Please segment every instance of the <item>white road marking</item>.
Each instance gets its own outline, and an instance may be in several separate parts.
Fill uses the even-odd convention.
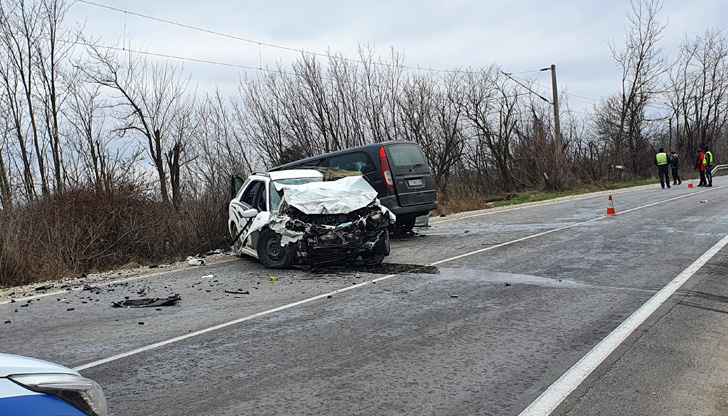
[[[728,243],[728,234],[712,247],[659,291],[575,364],[523,411],[519,416],[541,416],[551,414],[571,392],[577,388],[591,373],[649,317],[707,262]]]
[[[323,294],[240,318],[163,341],[152,344],[119,354],[75,367],[74,370],[81,371],[158,348],[221,329],[260,317],[288,309],[351,290],[359,288],[398,276],[400,274],[393,274]],[[534,238],[606,218],[614,218],[605,215],[588,220],[532,235],[456,256],[428,264],[427,266],[433,266],[453,261],[462,258]],[[624,211],[628,212],[679,199],[699,193],[708,191],[707,189],[702,191],[694,192]]]
[[[327,293],[316,296],[244,317],[200,330],[143,347],[123,353],[72,368],[77,371],[80,371],[141,353],[164,346],[234,325],[263,316],[305,304],[354,289],[363,286],[373,284],[397,276],[397,274],[393,274],[354,285],[350,286]]]

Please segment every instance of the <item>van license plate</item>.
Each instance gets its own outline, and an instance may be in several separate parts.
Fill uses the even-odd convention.
[[[415,179],[411,180],[408,180],[408,185],[411,187],[418,187],[423,185],[423,183],[421,179]]]

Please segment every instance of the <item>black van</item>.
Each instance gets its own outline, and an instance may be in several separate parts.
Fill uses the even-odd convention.
[[[431,171],[418,144],[412,141],[398,140],[371,144],[325,154],[274,167],[270,171],[304,168],[329,167],[361,172],[377,192],[380,203],[390,209],[397,217],[396,224],[398,229],[410,230],[416,225],[426,225],[430,212],[438,207],[437,196]]]

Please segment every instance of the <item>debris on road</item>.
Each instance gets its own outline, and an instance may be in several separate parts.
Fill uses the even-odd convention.
[[[54,286],[53,284],[49,284],[49,285],[40,286],[35,288],[35,291],[43,291],[48,290],[53,288]]]
[[[710,201],[708,200],[701,200],[700,203],[707,203]]]
[[[233,294],[250,294],[250,292],[246,290],[246,291],[241,290],[243,289],[240,289],[236,290],[224,290],[224,293]]]
[[[120,302],[113,302],[112,306],[119,308],[137,308],[150,307],[171,306],[175,305],[177,301],[182,300],[179,294],[167,297],[166,299],[155,298],[135,299],[126,299]]]
[[[278,277],[272,276],[269,279],[269,281],[276,282],[274,281],[278,281]]]
[[[188,256],[187,259],[188,264],[192,266],[201,266],[205,265],[205,261],[203,259],[196,257],[192,256]]]
[[[84,284],[82,288],[82,291],[99,291],[99,290],[98,286],[92,286],[88,284]]]

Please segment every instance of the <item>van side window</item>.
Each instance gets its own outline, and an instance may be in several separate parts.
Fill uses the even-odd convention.
[[[329,161],[329,167],[364,173],[372,172],[376,170],[375,165],[368,154],[361,152],[357,152],[355,153],[345,154],[343,155],[331,157]]]
[[[299,168],[314,167],[319,166],[319,165],[323,159],[313,159],[315,160],[311,160],[304,162],[297,166],[295,167]]]

